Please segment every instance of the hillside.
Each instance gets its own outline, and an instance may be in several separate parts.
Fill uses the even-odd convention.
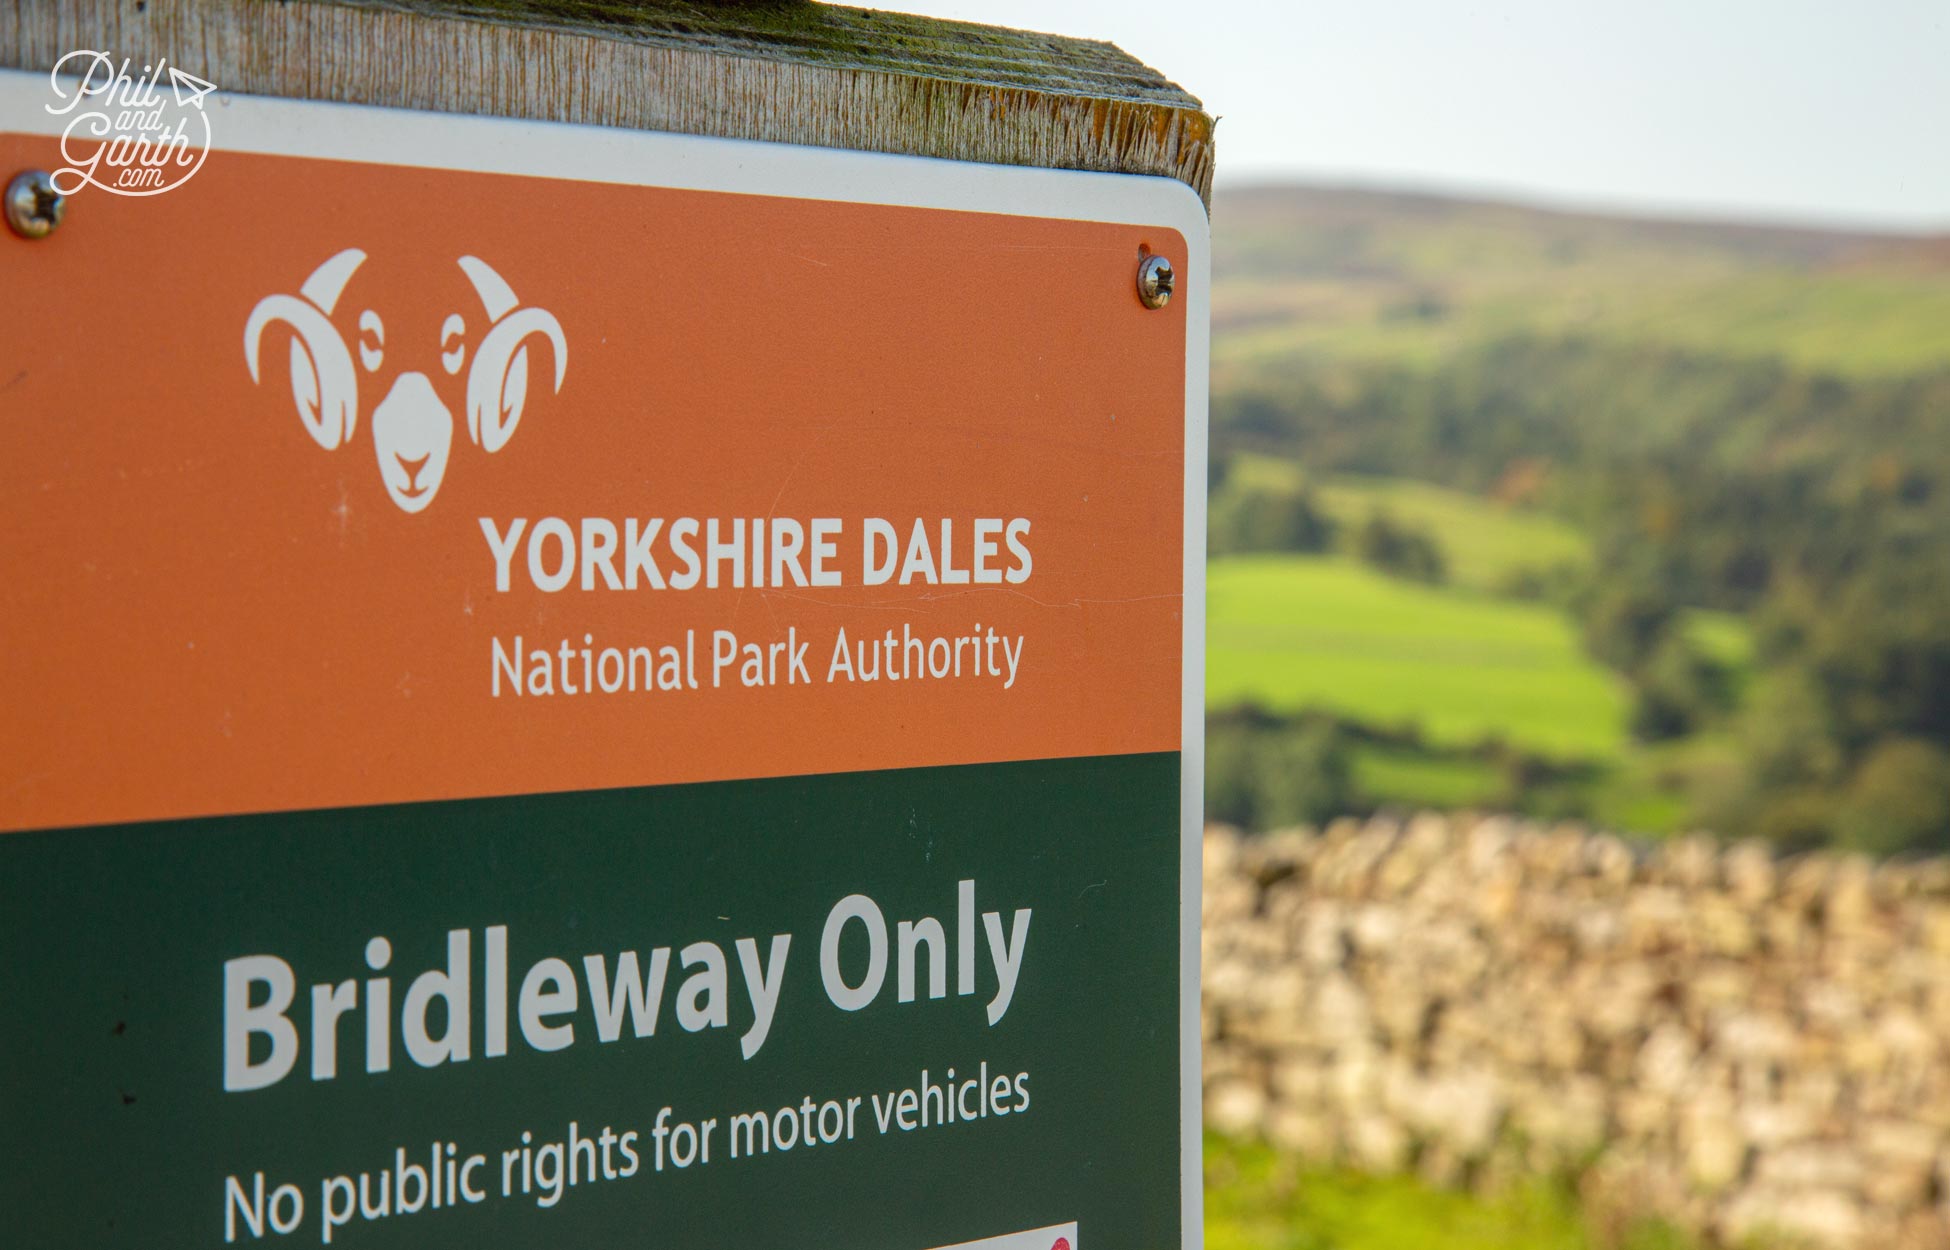
[[[1950,843],[1950,238],[1637,219],[1434,197],[1306,187],[1224,189],[1215,206],[1211,704],[1214,813],[1247,823],[1323,817],[1336,809],[1451,802],[1602,819],[1650,833],[1699,824],[1801,844],[1840,841],[1878,851]]]
[[[1222,189],[1214,204],[1215,356],[1221,370],[1273,362],[1296,350],[1331,357],[1432,359],[1487,338],[1523,332],[1574,333],[1792,363],[1851,374],[1885,376],[1943,364],[1950,349],[1950,236],[1916,237],[1710,222],[1648,220],[1429,196],[1317,187],[1269,186]]]

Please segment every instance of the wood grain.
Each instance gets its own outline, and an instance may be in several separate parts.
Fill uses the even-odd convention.
[[[1183,180],[1210,203],[1214,123],[1187,92],[1108,43],[808,3],[710,4],[612,0],[0,0],[0,67],[45,71],[69,49],[98,48],[140,63],[160,57],[237,92],[613,126],[1019,165],[1157,175]]]

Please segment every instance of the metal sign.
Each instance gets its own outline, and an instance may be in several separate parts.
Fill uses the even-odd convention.
[[[52,110],[45,76],[0,74],[0,172],[89,170],[42,238],[0,234],[0,691],[0,985],[0,1208],[20,1244],[433,1246],[613,1244],[1067,1247],[1197,1243],[1197,958],[1206,220],[1179,183],[209,94],[189,100],[210,136],[194,170],[152,196],[109,192],[114,175]]]

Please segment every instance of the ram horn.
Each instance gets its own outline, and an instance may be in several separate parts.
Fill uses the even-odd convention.
[[[458,262],[473,284],[493,324],[475,352],[465,389],[469,436],[488,453],[498,452],[511,438],[525,408],[528,383],[528,351],[524,340],[537,333],[548,338],[554,351],[554,389],[559,392],[566,373],[566,340],[555,316],[540,308],[520,308],[511,287],[490,267],[476,257],[464,256]]]
[[[357,376],[348,346],[329,318],[347,282],[366,257],[360,249],[346,249],[321,264],[300,287],[300,296],[281,294],[264,297],[253,309],[245,326],[244,343],[249,371],[254,382],[260,378],[259,356],[262,334],[272,323],[283,322],[295,331],[290,348],[290,380],[294,404],[306,429],[320,446],[331,451],[355,435],[357,418]]]

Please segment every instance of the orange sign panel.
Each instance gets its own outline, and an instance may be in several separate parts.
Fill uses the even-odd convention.
[[[1146,310],[1130,277],[1147,248],[1186,265],[1185,240],[1169,229],[218,153],[192,182],[151,200],[84,196],[57,236],[6,248],[9,288],[36,292],[9,315],[0,388],[0,490],[9,538],[0,549],[0,686],[9,691],[0,749],[15,777],[0,793],[0,825],[16,827],[709,779],[782,774],[1174,749],[1181,721],[1184,305]],[[0,138],[0,167],[54,163],[53,139]]]

